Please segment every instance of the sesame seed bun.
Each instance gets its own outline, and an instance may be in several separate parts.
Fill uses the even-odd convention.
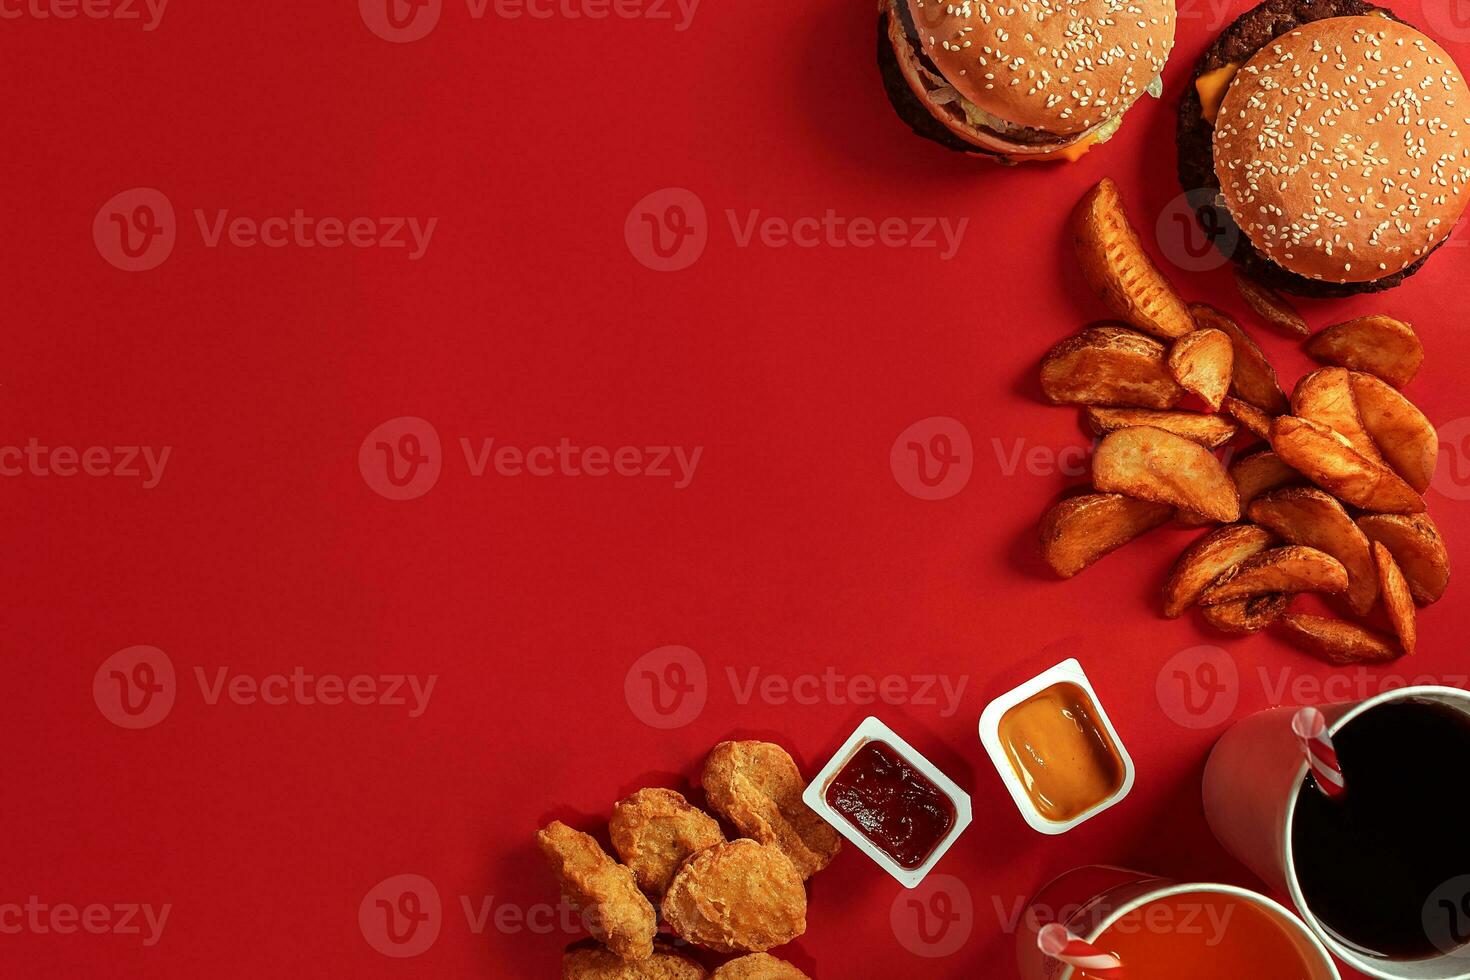
[[[1377,16],[1344,16],[1310,21],[1267,41],[1236,75],[1225,95],[1213,132],[1213,160],[1222,203],[1257,252],[1292,275],[1323,283],[1366,284],[1403,275],[1447,239],[1470,201],[1470,90],[1449,55],[1431,39],[1399,21]]]
[[[959,93],[986,112],[1019,126],[1064,136],[1080,134],[1121,114],[1134,103],[1161,72],[1174,45],[1176,12],[1174,0],[902,0],[912,18],[924,54]]]

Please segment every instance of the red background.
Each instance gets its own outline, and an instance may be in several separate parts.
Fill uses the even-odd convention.
[[[0,50],[9,78],[3,254],[8,305],[0,386],[0,444],[173,447],[163,481],[24,475],[4,480],[6,711],[0,902],[172,904],[160,944],[125,935],[0,934],[0,972],[14,976],[555,976],[567,933],[469,927],[459,897],[524,910],[556,899],[531,835],[552,816],[599,833],[616,799],[648,783],[685,787],[717,740],[752,733],[782,741],[811,773],[871,710],[972,792],[977,820],[939,869],[964,881],[974,906],[971,938],[951,957],[916,958],[889,927],[898,886],[852,847],[812,884],[808,934],[784,953],[815,977],[1011,975],[1011,943],[997,917],[1063,870],[1104,861],[1189,880],[1253,881],[1211,839],[1198,800],[1202,765],[1223,725],[1198,731],[1172,722],[1155,685],[1168,658],[1203,643],[1226,647],[1242,673],[1236,717],[1270,703],[1256,668],[1309,680],[1333,674],[1272,636],[1233,642],[1157,615],[1159,581],[1191,533],[1161,531],[1066,584],[1051,580],[1033,555],[1033,525],[1070,478],[1003,468],[997,454],[1084,444],[1074,411],[1041,405],[1035,367],[1047,347],[1103,311],[1079,283],[1062,228],[1084,188],[1111,174],[1147,230],[1175,196],[1171,114],[1194,57],[1223,24],[1205,0],[1186,7],[1164,102],[1141,105],[1115,142],[1072,167],[986,168],[913,139],[884,102],[873,63],[874,17],[868,4],[702,5],[685,32],[668,21],[473,18],[455,1],[426,39],[393,45],[369,32],[353,3],[172,4],[155,32],[110,19],[0,21]],[[1063,838],[1045,839],[1025,826],[976,740],[975,721],[989,699],[1069,655],[1083,660],[1139,766],[1139,786],[1124,804]],[[1462,237],[1407,286],[1381,299],[1302,305],[1315,326],[1378,310],[1415,321],[1429,356],[1410,392],[1438,424],[1465,419],[1463,289],[1470,259]],[[265,217],[298,208],[314,216],[410,215],[441,220],[421,261],[400,250],[205,247],[193,210]],[[459,438],[507,443],[704,447],[695,479],[469,476]],[[738,248],[724,213],[970,219],[960,253],[946,263],[931,248]],[[438,674],[423,717],[393,706],[207,704],[193,670],[263,676],[300,667],[313,674]],[[833,668],[849,678],[940,674],[966,685],[961,705],[738,702],[725,671],[793,677]],[[90,234],[98,209],[118,191],[157,187],[178,211],[178,247],[157,270],[129,274],[104,262]],[[417,960],[380,956],[359,931],[357,906],[379,881],[408,872],[434,881],[446,907],[440,939]],[[666,186],[690,188],[709,210],[709,248],[687,271],[654,273],[631,255],[623,224],[635,201]],[[396,503],[371,491],[356,462],[365,435],[398,415],[429,419],[444,442],[444,474],[425,497]],[[132,732],[110,724],[90,694],[102,661],[133,644],[157,645],[178,669],[178,704],[157,727]],[[931,503],[906,494],[889,469],[889,448],[904,428],[929,416],[954,416],[974,437],[973,477],[958,495]],[[687,727],[659,732],[630,711],[623,682],[636,658],[668,643],[692,647],[709,669],[708,705]],[[1416,661],[1366,676],[1451,678],[1465,667],[1460,638],[1470,592],[1458,587],[1424,616]],[[1429,501],[1458,562],[1470,537],[1470,505],[1435,491]],[[1186,294],[1244,313],[1226,272],[1175,273]],[[1308,367],[1297,350],[1257,329],[1288,385]]]

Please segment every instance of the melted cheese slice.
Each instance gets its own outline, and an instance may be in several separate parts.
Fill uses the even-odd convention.
[[[1242,63],[1232,63],[1200,76],[1195,83],[1201,101],[1203,117],[1213,125],[1216,121],[1225,96],[1231,84],[1242,67]]]

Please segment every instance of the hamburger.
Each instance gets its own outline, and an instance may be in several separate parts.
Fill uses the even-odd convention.
[[[953,150],[1008,162],[1075,159],[1115,135],[1126,111],[1146,92],[1161,95],[1161,73],[1175,42],[1176,10],[1173,0],[882,0],[879,13],[878,60],[887,93],[897,113],[917,134]]]
[[[1448,240],[1470,200],[1470,90],[1450,56],[1429,37],[1365,0],[1269,0],[1238,19],[1203,55],[1178,112],[1179,177],[1201,222],[1218,246],[1257,281],[1281,290],[1314,297],[1342,297],[1394,288],[1418,271],[1431,254]]]

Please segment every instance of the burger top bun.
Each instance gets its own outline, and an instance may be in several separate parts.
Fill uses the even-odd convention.
[[[1015,124],[1060,135],[1079,133],[1122,113],[1141,96],[1164,67],[1175,41],[1176,0],[906,0],[925,53],[960,94],[988,113]]]
[[[1338,283],[1373,281],[1401,272],[1448,238],[1470,199],[1470,90],[1450,57],[1430,39],[1404,24],[1376,16],[1330,18],[1308,24],[1269,43],[1242,68],[1226,94],[1214,132],[1214,160],[1226,206],[1254,245],[1280,266],[1303,276]]]

